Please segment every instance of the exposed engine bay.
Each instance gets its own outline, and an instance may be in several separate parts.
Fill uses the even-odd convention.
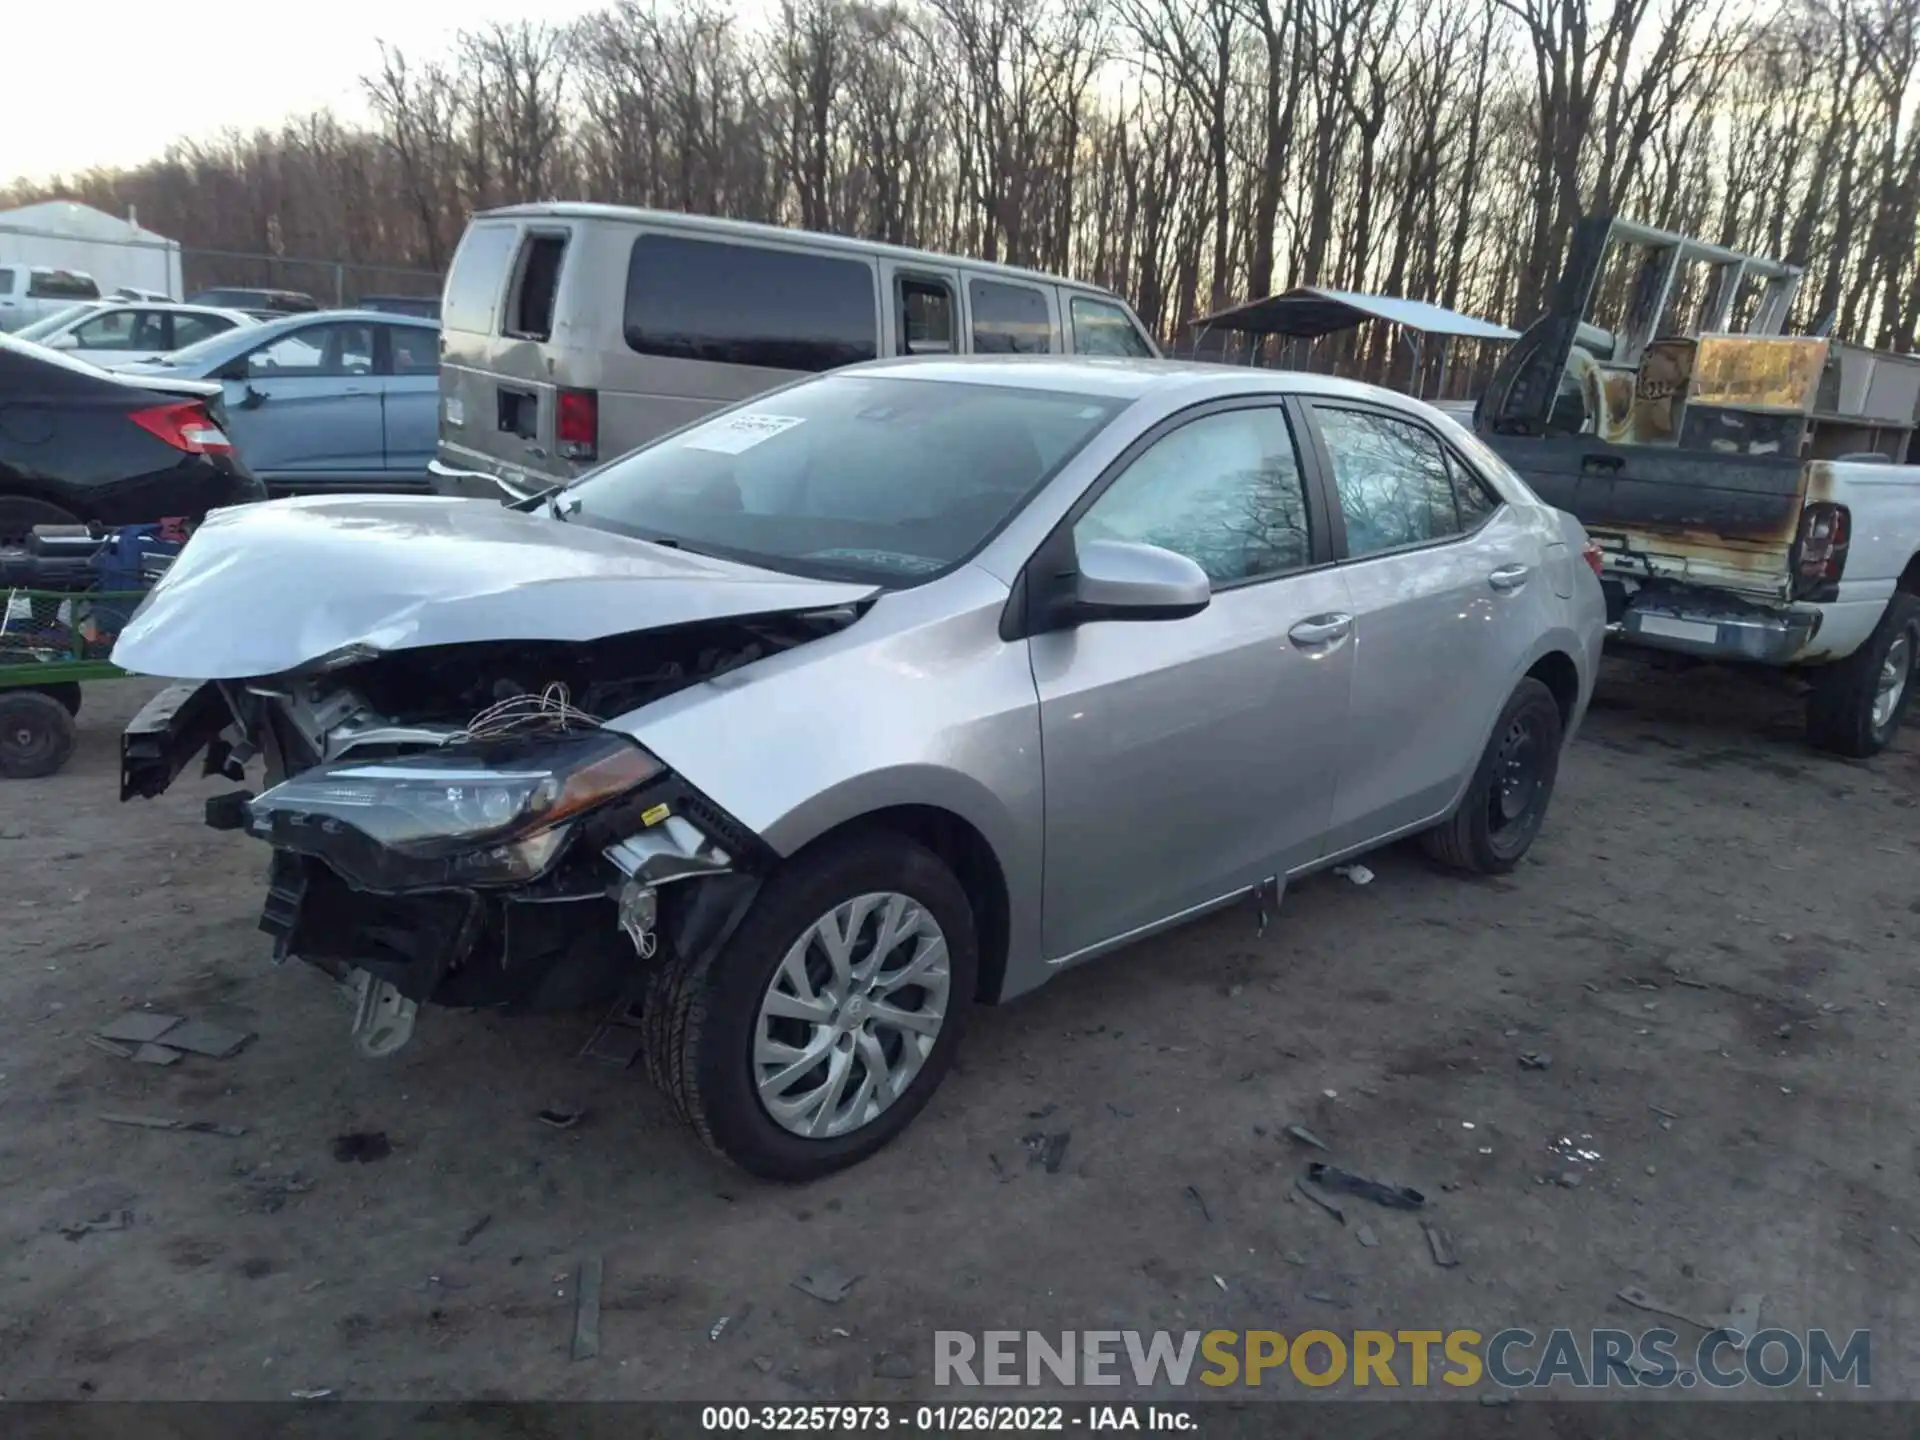
[[[409,1039],[420,1004],[569,1011],[638,997],[663,950],[684,957],[725,942],[773,860],[763,843],[631,738],[601,723],[851,624],[860,607],[711,620],[585,642],[477,642],[381,653],[346,653],[294,674],[176,686],[155,698],[129,726],[123,741],[122,798],[158,794],[199,754],[206,774],[242,781],[256,760],[267,781],[260,795],[242,789],[207,801],[207,824],[250,833],[274,848],[261,928],[274,938],[276,962],[297,956],[354,988],[356,1044],[367,1055],[389,1054]]]

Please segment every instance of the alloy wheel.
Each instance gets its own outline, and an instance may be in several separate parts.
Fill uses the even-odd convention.
[[[1910,629],[1901,633],[1889,647],[1881,667],[1871,710],[1871,724],[1876,732],[1884,730],[1898,710],[1914,668],[1912,633]]]
[[[947,1017],[951,977],[945,935],[929,909],[899,893],[869,893],[839,904],[801,933],[777,965],[762,1001],[754,1033],[752,1075],[762,1107],[781,1128],[810,1139],[846,1135],[872,1121],[905,1094],[934,1048]]]

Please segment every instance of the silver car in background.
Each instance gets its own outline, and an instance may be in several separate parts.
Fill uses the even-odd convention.
[[[1416,831],[1439,861],[1482,874],[1511,870],[1532,844],[1595,679],[1605,612],[1586,537],[1454,422],[1402,396],[1323,377],[1140,361],[1041,359],[885,361],[810,379],[707,418],[521,507],[430,497],[289,499],[213,515],[120,637],[117,664],[180,681],[131,723],[123,743],[123,795],[158,794],[193,756],[238,781],[257,752],[271,788],[210,801],[209,823],[251,832],[275,852],[263,929],[356,988],[359,1048],[383,1054],[406,1040],[421,1004],[539,1008],[637,1002],[651,1072],[704,1140],[758,1175],[802,1180],[860,1160],[909,1123],[947,1071],[970,1009],[1030,991],[1065,967]]]

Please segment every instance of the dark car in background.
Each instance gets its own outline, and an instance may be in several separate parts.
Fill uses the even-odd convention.
[[[141,524],[176,518],[198,522],[210,509],[264,499],[265,488],[243,463],[226,432],[220,385],[191,379],[121,375],[0,334],[0,547],[20,546],[35,526],[96,522],[107,525]]]
[[[221,287],[200,291],[189,297],[187,303],[236,309],[262,317],[315,312],[323,307],[314,297],[304,292],[265,288]]]
[[[439,296],[369,295],[360,300],[358,308],[368,311],[404,315],[440,321],[441,315],[441,301]]]

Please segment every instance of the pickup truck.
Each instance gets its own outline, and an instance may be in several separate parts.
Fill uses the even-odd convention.
[[[1619,641],[1716,660],[1797,668],[1809,682],[1807,737],[1816,748],[1856,758],[1874,755],[1891,743],[1911,699],[1920,652],[1920,466],[1896,463],[1911,451],[1920,368],[1909,356],[1878,356],[1817,337],[1718,333],[1654,336],[1659,304],[1639,335],[1594,333],[1583,314],[1609,222],[1586,222],[1555,308],[1514,344],[1477,408],[1480,435],[1544,500],[1577,516],[1600,549],[1611,635]],[[1650,248],[1652,272],[1635,294],[1659,293],[1661,267],[1703,260],[1775,282],[1757,317],[1764,330],[1784,315],[1796,269],[1613,221],[1612,232]]]

